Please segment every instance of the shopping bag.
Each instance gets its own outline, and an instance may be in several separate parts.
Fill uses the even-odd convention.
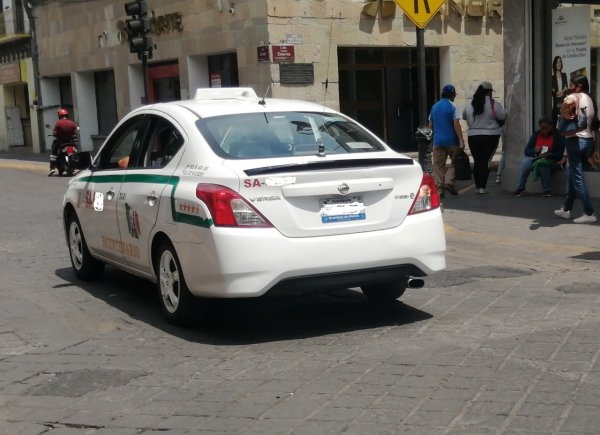
[[[458,150],[453,158],[453,162],[455,169],[455,180],[470,180],[472,175],[471,163],[470,162],[469,157],[464,150]]]

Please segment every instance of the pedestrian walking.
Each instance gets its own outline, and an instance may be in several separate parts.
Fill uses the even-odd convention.
[[[460,123],[460,114],[456,106],[453,102],[456,96],[456,91],[454,85],[448,84],[443,87],[440,100],[434,104],[431,110],[429,118],[429,128],[433,131],[432,148],[432,158],[433,174],[439,193],[443,196],[445,190],[452,195],[458,195],[458,192],[454,186],[455,176],[455,168],[452,160],[457,152],[464,149],[464,142],[462,130]],[[447,162],[450,157],[450,163]]]
[[[578,196],[582,203],[584,213],[579,217],[574,219],[573,223],[593,223],[597,221],[585,181],[583,165],[587,158],[592,154],[594,147],[594,132],[598,130],[598,120],[596,114],[596,105],[589,92],[589,83],[586,76],[580,75],[572,79],[569,87],[571,92],[565,99],[561,108],[561,117],[566,120],[575,119],[581,114],[586,114],[585,128],[575,133],[569,133],[565,135],[565,144],[566,158],[563,158],[562,164],[568,159],[569,171],[567,195],[563,205],[560,209],[554,211],[555,215],[564,219],[571,219],[575,198]],[[574,106],[575,110],[570,109]]]
[[[466,105],[463,111],[463,117],[466,121],[468,128],[468,142],[470,150],[474,160],[473,175],[478,194],[485,194],[490,170],[490,161],[498,146],[503,124],[506,118],[506,113],[502,105],[493,99],[492,94],[494,91],[490,82],[484,81],[479,85],[472,98],[471,103]]]

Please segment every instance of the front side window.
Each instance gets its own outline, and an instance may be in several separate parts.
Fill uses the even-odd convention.
[[[279,112],[277,113],[239,114],[202,119],[196,123],[199,129],[215,152],[222,157],[239,159],[313,155],[322,152],[329,154],[362,153],[367,152],[381,151],[385,149],[376,138],[349,118],[338,114],[299,112]]]
[[[119,128],[108,140],[108,141],[102,149],[97,166],[98,169],[125,169],[131,165],[135,160],[134,155],[140,148],[146,128],[147,123],[144,116],[139,116],[130,120]]]

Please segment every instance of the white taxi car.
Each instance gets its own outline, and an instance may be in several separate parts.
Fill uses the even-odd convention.
[[[193,100],[154,104],[135,109],[120,121],[95,156],[80,152],[74,162],[80,171],[70,182],[64,198],[64,225],[74,273],[82,280],[99,279],[107,263],[157,283],[162,309],[172,323],[185,323],[196,320],[202,311],[201,297],[238,298],[297,291],[359,287],[370,300],[393,301],[402,295],[407,287],[422,287],[421,277],[444,268],[446,245],[439,197],[432,178],[412,159],[395,152],[365,128],[334,110],[309,102],[259,98],[251,88],[198,89]]]

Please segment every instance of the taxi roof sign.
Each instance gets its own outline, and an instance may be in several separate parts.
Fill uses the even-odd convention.
[[[423,29],[446,1],[447,0],[394,0],[396,3],[413,22],[419,28]]]

